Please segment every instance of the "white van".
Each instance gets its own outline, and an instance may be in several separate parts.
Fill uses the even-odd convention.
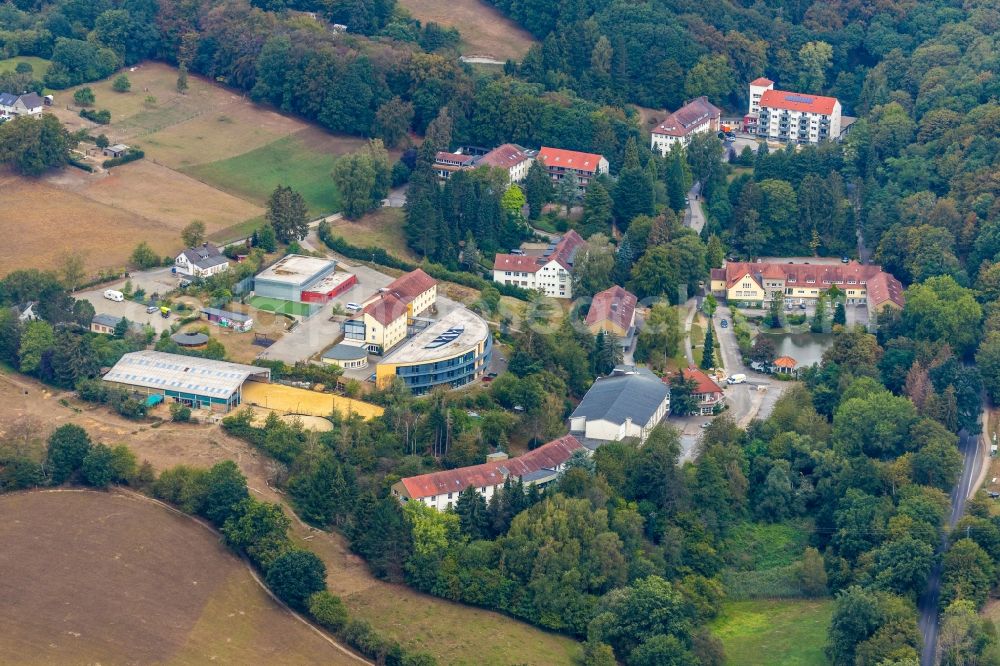
[[[731,376],[727,379],[727,383],[731,385],[736,384],[740,384],[745,383],[747,378],[745,374],[739,373]]]
[[[124,301],[124,295],[122,292],[115,290],[109,289],[104,292],[104,298],[117,302],[121,302]]]

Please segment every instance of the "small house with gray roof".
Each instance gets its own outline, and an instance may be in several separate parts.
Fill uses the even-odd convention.
[[[10,118],[9,117],[25,115],[37,115],[42,113],[44,104],[43,98],[34,92],[19,95],[8,93],[0,93],[0,117]]]
[[[596,380],[570,417],[570,432],[589,449],[594,449],[605,443],[635,437],[644,442],[653,428],[668,414],[670,405],[670,389],[656,375],[646,368],[625,365],[616,367],[610,375]]]
[[[229,259],[220,252],[219,248],[212,244],[207,242],[199,246],[186,249],[176,257],[174,271],[179,274],[202,278],[208,277],[229,270]]]

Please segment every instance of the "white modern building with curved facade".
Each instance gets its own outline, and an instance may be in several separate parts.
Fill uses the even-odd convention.
[[[459,387],[479,379],[487,372],[492,354],[493,341],[488,324],[484,320],[465,308],[460,307],[448,313],[392,351],[376,367],[376,383],[379,388],[387,386],[397,377],[401,378],[408,388],[415,394],[424,394],[438,386]]]

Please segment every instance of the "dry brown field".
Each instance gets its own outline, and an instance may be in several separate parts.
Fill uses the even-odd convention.
[[[427,596],[401,585],[388,584],[373,577],[362,559],[350,552],[346,539],[337,532],[320,532],[293,518],[293,537],[324,560],[328,570],[328,584],[332,592],[341,595],[352,614],[370,622],[376,629],[407,647],[432,652],[441,664],[508,665],[512,663],[539,665],[572,664],[580,645],[568,637],[548,633],[500,614]],[[243,441],[230,437],[218,426],[164,423],[159,429],[125,420],[101,408],[76,401],[69,393],[55,392],[30,379],[0,370],[0,430],[17,419],[34,418],[44,424],[45,433],[63,423],[76,423],[87,429],[97,441],[127,444],[141,460],[148,460],[157,471],[183,463],[205,468],[223,460],[234,460],[247,478],[250,489],[261,500],[283,503],[288,514],[294,516],[285,498],[268,484],[279,466]]]
[[[179,243],[176,230],[164,228],[152,220],[139,217],[127,211],[108,207],[70,190],[61,188],[44,181],[26,179],[0,172],[0,206],[6,213],[0,217],[0,236],[8,240],[0,249],[0,277],[14,270],[30,268],[56,269],[61,254],[68,252],[81,253],[90,271],[105,267],[123,267],[136,244],[145,238],[153,247],[165,249]]]
[[[27,179],[5,171],[0,172],[0,205],[6,214],[0,217],[0,236],[8,240],[0,251],[0,276],[21,268],[57,269],[61,255],[69,252],[83,254],[88,274],[94,274],[99,268],[123,268],[136,244],[145,240],[159,255],[172,254],[180,248],[180,230],[194,219],[203,220],[210,234],[224,230],[263,213],[256,205],[217,190],[175,171],[142,160],[115,169],[106,175],[90,174],[69,167],[42,179]]]
[[[482,0],[401,0],[400,5],[422,22],[434,22],[447,27],[454,27],[459,30],[462,42],[461,49],[464,55],[489,57],[502,61],[509,59],[519,61],[535,41],[531,34],[506,17],[496,9]]]
[[[0,566],[4,601],[0,606],[0,662],[24,664],[79,663],[153,663],[176,664],[220,663],[359,664],[272,600],[251,575],[245,564],[226,550],[215,533],[192,520],[145,499],[121,494],[70,490],[20,493],[0,497],[0,514],[14,519],[0,521]]]

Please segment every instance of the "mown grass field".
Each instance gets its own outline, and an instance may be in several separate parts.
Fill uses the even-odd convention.
[[[743,666],[818,666],[829,663],[823,651],[827,638],[827,631],[834,605],[832,599],[760,600],[726,602],[719,617],[711,623],[710,629],[724,644],[727,664]]]
[[[330,174],[338,155],[321,150],[297,136],[288,136],[236,157],[184,169],[182,171],[201,181],[259,205],[264,205],[268,197],[278,185],[290,186],[305,198],[311,217],[336,212],[340,207],[339,197]]]
[[[407,245],[403,227],[404,223],[404,213],[402,208],[382,208],[368,214],[357,220],[339,219],[330,224],[333,234],[341,236],[349,243],[356,246],[382,248],[392,255],[404,260],[415,262],[419,261],[418,257]]]
[[[0,73],[14,71],[18,63],[22,62],[26,62],[33,66],[33,77],[39,80],[43,79],[50,65],[49,61],[42,58],[31,56],[17,56],[9,59],[0,59]]]

